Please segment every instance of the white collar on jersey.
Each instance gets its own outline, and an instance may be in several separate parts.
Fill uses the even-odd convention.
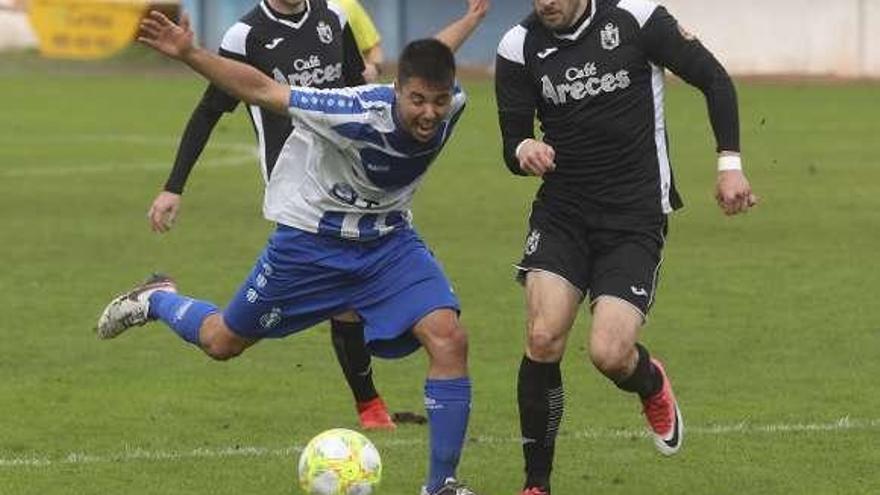
[[[559,39],[573,41],[577,40],[586,29],[590,25],[592,20],[595,17],[598,0],[590,0],[590,14],[575,31],[569,34],[565,34],[563,35],[554,33],[554,36]]]
[[[284,19],[278,18],[271,9],[267,6],[267,0],[261,0],[260,6],[267,17],[268,17],[274,21],[285,25],[294,29],[299,29],[307,20],[311,11],[310,0],[306,0],[306,9],[304,14],[298,22],[294,22]]]

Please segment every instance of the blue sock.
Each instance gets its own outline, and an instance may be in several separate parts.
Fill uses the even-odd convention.
[[[164,291],[157,291],[150,295],[149,317],[153,319],[159,319],[166,323],[170,328],[184,340],[195,345],[199,346],[199,331],[204,320],[209,316],[217,312],[218,308],[209,302],[192,299],[172,292]]]
[[[426,486],[430,494],[442,486],[446,478],[455,476],[465,438],[471,406],[471,383],[468,377],[453,379],[427,379],[425,386],[425,402],[430,428],[430,465],[429,476]]]

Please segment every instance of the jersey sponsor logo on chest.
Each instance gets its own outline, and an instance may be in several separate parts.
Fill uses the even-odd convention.
[[[561,105],[571,101],[579,101],[589,96],[595,97],[605,93],[610,93],[627,88],[631,85],[630,72],[624,69],[614,72],[601,73],[594,62],[587,62],[584,66],[569,67],[562,72],[565,82],[555,84],[549,75],[545,75],[541,78],[542,94],[547,101],[556,105]]]
[[[319,56],[313,55],[306,59],[296,59],[293,64],[294,73],[285,75],[280,69],[276,68],[273,71],[273,76],[278,83],[300,86],[317,86],[334,82],[342,78],[343,74],[342,69],[342,63],[329,64],[324,66]]]
[[[321,60],[317,55],[313,55],[306,59],[295,59],[293,66],[296,71],[304,71],[313,69],[321,67]]]

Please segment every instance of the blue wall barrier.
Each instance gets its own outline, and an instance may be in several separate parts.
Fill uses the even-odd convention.
[[[389,60],[393,60],[406,42],[419,38],[431,36],[447,24],[461,15],[466,7],[465,0],[361,0],[364,6],[370,13],[383,36],[383,46]],[[495,51],[503,33],[530,12],[532,4],[531,0],[494,0],[491,11],[478,31],[459,52],[458,59],[461,64],[475,66],[489,66],[494,63]],[[224,32],[244,13],[256,6],[257,0],[183,0],[183,7],[193,18],[199,38],[204,46],[214,49],[218,47]]]

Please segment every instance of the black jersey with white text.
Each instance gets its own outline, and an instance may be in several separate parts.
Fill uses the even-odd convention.
[[[266,0],[262,1],[227,31],[218,52],[223,56],[249,64],[279,82],[288,85],[326,89],[365,84],[362,74],[364,65],[349,25],[342,9],[334,3],[323,0],[307,0],[305,13],[297,16],[283,16],[272,10]],[[251,104],[248,109],[259,143],[261,166],[264,180],[268,182],[271,173],[293,129],[291,118],[273,114]],[[239,100],[210,84],[202,100],[214,110],[228,112],[235,110]]]
[[[592,0],[586,14],[566,33],[550,31],[534,14],[507,32],[499,45],[496,63],[496,89],[506,165],[515,173],[522,174],[514,151],[523,140],[534,136],[534,119],[537,114],[545,142],[556,150],[556,169],[546,175],[538,198],[559,202],[578,208],[638,215],[667,214],[683,205],[673,181],[664,115],[664,67],[704,92],[719,150],[739,151],[739,128],[735,89],[725,70],[703,45],[679,26],[666,9],[649,0]]]

